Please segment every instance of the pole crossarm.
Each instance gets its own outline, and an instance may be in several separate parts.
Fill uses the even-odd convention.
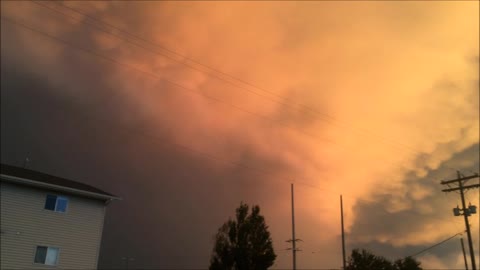
[[[442,186],[443,185],[456,182],[467,180],[475,178],[478,178],[479,176],[478,174],[474,174],[474,175],[458,178],[459,179],[447,180],[441,181]]]
[[[463,190],[464,189],[479,188],[480,188],[480,184],[475,184],[471,185],[463,186]],[[457,188],[443,189],[442,192],[446,192],[457,191],[462,189],[461,187],[455,187]]]

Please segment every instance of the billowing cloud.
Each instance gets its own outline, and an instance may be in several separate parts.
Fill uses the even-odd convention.
[[[64,161],[65,171],[75,177],[83,167],[87,171],[104,164],[107,168],[98,184],[117,190],[127,199],[112,208],[112,216],[107,223],[105,247],[113,248],[114,237],[124,236],[129,229],[114,224],[123,222],[127,214],[135,215],[128,224],[144,228],[163,228],[152,233],[150,250],[141,249],[141,239],[125,235],[126,245],[137,247],[136,256],[143,258],[141,267],[203,267],[207,265],[211,236],[240,200],[260,203],[270,225],[279,255],[276,267],[288,267],[289,256],[282,251],[289,236],[289,181],[296,181],[297,233],[304,241],[305,252],[299,262],[300,267],[339,267],[340,253],[332,250],[321,255],[312,252],[338,245],[338,194],[344,194],[350,246],[382,243],[395,249],[425,247],[453,234],[450,210],[455,199],[440,192],[439,180],[454,176],[450,167],[461,170],[478,170],[479,115],[478,76],[478,2],[369,2],[362,3],[304,2],[68,2],[62,3],[2,2],[2,17],[10,18],[69,43],[65,44],[6,21],[2,21],[2,69],[13,84],[2,84],[2,94],[12,99],[16,95],[39,95],[44,91],[56,99],[37,103],[39,108],[51,103],[73,109],[70,123],[51,121],[61,126],[66,134],[59,146],[82,141],[86,149],[103,144],[102,150],[81,151],[77,158],[87,163],[79,167],[74,161]],[[2,153],[2,162],[15,162],[19,154],[12,146],[21,143],[13,134],[26,132],[18,127],[2,130]],[[423,263],[428,267],[458,265],[456,250],[448,260],[433,256]],[[51,170],[61,154],[44,149],[29,155],[47,156],[51,163],[38,164],[38,169]],[[10,90],[31,88],[17,83],[22,76],[38,78],[39,92]],[[121,250],[103,251],[102,266],[117,267],[109,263]],[[1,119],[10,119],[19,109],[8,105]],[[101,130],[101,124],[84,124],[82,119],[93,119],[114,127]],[[155,217],[139,214],[145,203]],[[35,134],[28,134],[31,145],[36,143]],[[191,220],[199,226],[193,230],[187,226]],[[207,200],[210,188],[218,195]],[[97,18],[117,28],[102,24],[91,18]],[[164,253],[160,262],[151,256]],[[164,235],[175,227],[179,233]],[[156,195],[151,190],[165,190]],[[135,39],[132,34],[150,41]],[[177,241],[187,244],[178,248]],[[171,165],[158,165],[157,160]],[[170,210],[165,204],[176,205]],[[171,220],[161,219],[168,214]]]

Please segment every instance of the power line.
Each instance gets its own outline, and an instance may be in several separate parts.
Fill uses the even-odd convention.
[[[442,190],[444,192],[460,191],[460,195],[462,204],[462,208],[457,207],[452,210],[455,216],[463,215],[467,234],[469,248],[471,260],[472,269],[476,269],[475,255],[473,245],[469,221],[468,218],[471,215],[476,213],[476,206],[471,205],[467,208],[465,201],[464,191],[470,189],[476,188],[480,188],[480,184],[468,185],[463,185],[469,180],[475,178],[479,178],[479,174],[474,174],[469,176],[465,176],[458,171],[457,172],[457,178],[455,179],[441,181],[441,185],[446,185],[450,188]],[[449,185],[454,183],[458,186],[451,189]]]
[[[245,109],[217,98],[192,89],[186,87],[177,83],[161,77],[154,73],[140,69],[136,67],[126,64],[92,50],[77,46],[72,43],[60,38],[31,27],[24,24],[11,19],[12,18],[7,19],[6,17],[2,16],[2,18],[12,23],[42,35],[49,38],[53,40],[81,51],[114,63],[123,67],[129,68],[138,72],[167,82],[178,88],[194,93],[201,96],[212,100],[232,107],[240,111],[271,121],[273,121],[273,119],[267,116],[254,112]],[[338,146],[344,149],[349,150],[342,146],[331,140],[323,138],[323,140],[329,142]],[[302,130],[296,130],[308,136],[314,137],[314,135]],[[280,122],[283,125],[289,128],[293,128],[291,126]],[[396,164],[389,162],[394,165],[399,165]]]
[[[98,24],[92,23],[88,23],[89,26],[92,26],[105,33],[127,42],[140,48],[150,52],[164,57],[195,70],[206,74],[231,84],[237,87],[248,91],[263,98],[270,99],[270,101],[286,106],[293,106],[286,103],[278,103],[283,101],[273,100],[267,96],[260,94],[257,92],[233,83],[232,81],[225,80],[225,78],[221,77],[214,73],[200,69],[197,67],[188,63],[191,62],[208,69],[229,77],[234,79],[234,77],[218,70],[198,62],[186,56],[180,54],[162,46],[153,43],[147,40],[115,26],[98,19],[76,9],[64,4],[56,3],[56,5],[66,8],[87,18],[93,21],[107,26],[117,31],[133,38],[144,42],[166,51],[181,58],[179,59],[171,56],[151,49],[131,40],[116,33],[101,28]],[[31,2],[50,10],[83,23],[85,22],[78,19],[57,9],[55,9],[47,5],[32,0]],[[281,98],[283,98],[272,92],[267,92],[272,95]],[[241,80],[235,77],[235,80],[241,81]],[[185,62],[186,59],[189,62]]]
[[[232,103],[227,102],[223,100],[196,90],[189,88],[178,83],[162,77],[154,73],[140,69],[131,65],[127,64],[106,56],[97,52],[96,51],[77,46],[72,43],[58,37],[33,28],[21,23],[20,24],[24,27],[55,40],[62,42],[66,45],[96,56],[112,62],[123,67],[129,68],[134,70],[145,75],[156,78],[156,79],[163,80],[176,87],[189,92],[199,95],[203,97],[228,106],[245,113],[261,118],[270,122],[275,122],[288,128],[293,129],[303,134],[313,138],[318,139],[315,135],[311,133],[304,130],[299,129],[292,126],[283,121],[252,111],[246,109],[238,106]],[[321,140],[330,142],[330,143],[339,145],[335,141],[325,138],[321,138]],[[52,9],[49,7],[45,7],[51,10],[59,12],[60,11]],[[36,2],[32,2],[40,5],[45,6]]]
[[[76,13],[86,17],[93,21],[106,25],[112,28],[133,38],[154,46],[174,55],[179,57],[181,59],[168,58],[172,60],[184,65],[189,65],[185,61],[191,62],[197,65],[220,74],[224,76],[235,80],[251,87],[257,89],[284,100],[287,99],[273,92],[263,89],[252,84],[246,81],[239,78],[226,73],[220,70],[204,64],[187,56],[183,55],[164,46],[162,46],[146,39],[131,33],[127,31],[116,26],[94,17],[87,14],[86,13],[67,5],[64,3],[57,3],[55,4],[60,5]],[[204,73],[208,71],[198,69],[194,66],[188,66],[191,68]],[[220,77],[213,73],[208,73],[208,74],[216,77],[221,80],[225,80],[224,78]],[[168,57],[168,56],[162,54],[163,56]]]
[[[88,24],[95,27],[99,30],[141,48],[158,55],[160,55],[196,70],[207,74],[250,92],[256,95],[260,96],[278,104],[288,107],[295,110],[299,110],[298,108],[285,102],[287,99],[272,92],[258,87],[250,83],[221,71],[210,66],[202,63],[165,47],[152,42],[146,39],[131,33],[125,30],[89,15],[79,10],[69,6],[64,3],[58,3],[57,5],[66,8],[91,20],[92,21],[105,25],[117,31],[158,48],[159,48],[181,58],[179,59],[153,50],[122,36],[99,27],[97,24],[93,23]],[[302,104],[298,104],[302,107],[314,113],[318,116],[323,116],[322,120],[329,122],[331,124],[356,131],[353,128],[348,126],[348,124],[340,125],[338,124],[339,120],[332,117],[327,114],[319,112],[314,109]],[[381,139],[384,143],[389,142],[390,146],[396,147],[403,150],[407,149],[417,154],[422,154],[415,149],[403,144],[397,143],[357,127],[357,132],[361,131],[365,134],[369,134]],[[281,99],[281,101],[275,100],[250,89],[238,85],[210,71],[216,72],[222,75],[240,82],[258,90],[260,90]],[[63,12],[40,3],[36,1],[31,1],[38,5],[61,14],[72,19],[77,19]],[[185,61],[186,60],[195,64],[211,70],[209,71],[201,70]]]
[[[267,171],[247,165],[242,163],[226,160],[210,154],[190,147],[182,144],[169,142],[163,142],[159,145],[171,145],[175,147],[184,151],[190,152],[207,158],[213,160],[242,167],[246,169],[253,170],[263,174],[274,175]],[[27,29],[41,34],[54,40],[60,41],[63,43],[85,52],[91,53],[97,56],[101,57],[105,59],[111,60],[111,59],[102,55],[98,54],[93,51],[75,46],[74,46],[67,42],[54,36],[48,34],[37,29],[32,28],[24,24],[3,16],[2,16],[1,20],[23,27]],[[137,134],[150,139],[154,142],[160,141],[160,138],[150,134],[139,131],[139,130],[124,126],[115,126],[111,124],[111,121],[102,121],[102,125],[105,126],[106,125],[115,128],[119,128],[127,131],[133,134]],[[302,185],[307,186],[318,189],[323,190],[323,189],[317,186],[308,183],[295,180],[295,183]],[[287,181],[290,183],[292,182],[292,178],[288,177],[280,177],[280,179]],[[99,120],[85,115],[83,112],[84,118],[88,118],[96,120],[97,122],[101,122]],[[275,177],[279,177],[276,174]]]
[[[442,241],[424,249],[412,255],[406,257],[414,257],[419,255],[440,245],[450,240],[455,237],[463,234],[463,232],[459,232],[461,233],[456,233],[456,234]]]
[[[171,144],[177,147],[183,148],[189,152],[193,152],[197,154],[203,155],[211,159],[224,162],[224,163],[228,163],[241,166],[248,169],[253,170],[258,170],[258,168],[253,168],[240,163],[223,160],[219,158],[198,150],[179,144]],[[68,43],[62,40],[40,31],[36,29],[31,28],[25,25],[6,18],[2,16],[2,18],[12,23],[23,27],[36,32],[41,33],[47,36],[63,42],[68,45]],[[443,241],[416,254],[411,256],[417,256],[422,253],[443,243],[449,240],[459,234],[457,234]],[[87,49],[75,47],[78,49],[82,50],[86,52],[93,53],[97,56],[107,59],[101,55]],[[295,182],[302,185],[306,185],[315,188],[319,187],[311,185],[305,183]],[[152,135],[143,135],[147,137],[154,138]],[[266,171],[260,170],[264,174],[269,174]],[[289,177],[286,181],[292,181]],[[132,68],[134,67],[129,67]]]
[[[199,95],[205,98],[210,99],[218,103],[222,104],[227,105],[242,112],[250,114],[257,117],[265,119],[272,122],[276,120],[270,117],[260,114],[256,112],[250,111],[212,96],[203,93],[189,88],[177,83],[161,77],[154,73],[140,69],[136,67],[126,64],[112,58],[106,56],[90,49],[86,49],[82,47],[78,47],[72,43],[58,37],[33,28],[21,23],[16,23],[25,28],[38,33],[42,35],[71,47],[104,59],[105,60],[112,62],[123,67],[129,68],[145,75],[147,75],[156,79],[164,80],[165,81],[180,89]],[[322,138],[322,140],[328,142],[337,146],[349,152],[349,149],[341,145],[330,139]],[[315,135],[300,129],[296,129],[297,131],[313,138],[315,138]],[[288,128],[294,128],[286,123],[277,121],[280,124]],[[51,10],[61,13],[65,15],[64,13],[49,7],[45,7]],[[392,165],[396,166],[399,164],[395,163],[386,161],[384,161],[392,164]],[[45,6],[36,2],[32,2],[41,6]],[[72,17],[67,15],[65,16]]]
[[[77,46],[70,42],[53,35],[31,27],[25,24],[16,21],[6,17],[2,16],[2,18],[12,23],[25,28],[49,38],[81,51],[91,54],[95,56],[114,63],[120,66],[131,69],[143,74],[154,78],[160,80],[162,80],[178,88],[195,94],[214,101],[231,107],[239,111],[261,118],[270,122],[276,122],[288,128],[293,128],[292,126],[280,121],[276,121],[276,120],[268,116],[252,111],[243,108],[236,105],[215,97],[193,89],[189,88],[178,83],[162,77],[154,73],[140,69],[136,67],[119,61],[99,53],[93,50]],[[318,139],[311,133],[298,129],[294,129],[299,132],[311,137]],[[321,140],[330,142],[330,143],[339,145],[335,141],[326,138],[322,138]]]
[[[65,45],[81,51],[114,63],[123,67],[131,69],[154,78],[166,81],[174,86],[179,88],[215,101],[223,104],[228,105],[238,110],[264,119],[273,120],[269,117],[252,112],[214,97],[205,94],[183,86],[177,83],[161,77],[155,74],[124,63],[104,55],[92,50],[77,46],[70,42],[50,34],[29,26],[25,24],[4,16],[1,18],[6,21],[16,25],[27,29],[50,39],[61,43]],[[327,142],[331,143],[345,150],[349,150],[348,149],[331,140],[327,139],[321,139]],[[299,131],[308,136],[314,137],[311,133]],[[317,186],[311,184],[311,187],[318,188]],[[309,185],[306,183],[302,183],[302,185]],[[291,178],[287,180],[291,183]],[[283,126],[291,127],[285,124]],[[391,163],[395,166],[397,164]],[[295,181],[296,184],[300,182]]]
[[[93,50],[80,47],[68,41],[55,36],[12,19],[2,16],[2,19],[15,25],[19,26],[36,33],[41,35],[54,41],[58,42],[75,49],[108,61],[123,67],[131,69],[143,74],[147,75],[156,79],[163,80],[169,83],[178,88],[201,96],[223,104],[228,105],[240,111],[262,118],[269,120],[273,120],[267,116],[262,115],[257,113],[246,110],[242,108],[219,99],[194,90],[183,86],[177,83],[161,77],[154,73],[146,71],[130,65],[124,63],[99,53]],[[322,139],[335,145],[348,151],[348,149],[331,140]],[[309,136],[314,136],[306,132],[301,132]],[[311,185],[311,187],[318,188],[317,186]],[[398,165],[391,162],[388,162],[394,165]],[[303,183],[301,185],[307,185],[309,184]],[[291,182],[291,179],[286,179],[290,182]],[[285,125],[283,125],[289,127],[291,126]]]

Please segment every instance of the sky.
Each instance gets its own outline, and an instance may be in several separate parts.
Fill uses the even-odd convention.
[[[452,209],[461,203],[459,193],[443,193],[440,181],[456,178],[458,170],[467,175],[479,172],[479,1],[346,1],[290,2],[286,1],[230,2],[147,1],[61,2],[1,1],[1,162],[22,167],[28,156],[27,168],[93,185],[123,198],[109,205],[105,222],[99,266],[108,269],[123,267],[121,257],[133,257],[132,267],[147,269],[199,269],[208,267],[215,233],[242,202],[259,205],[269,227],[277,257],[273,269],[290,268],[292,258],[287,241],[291,236],[290,184],[294,182],[296,236],[301,239],[297,262],[299,269],[341,268],[339,195],[343,195],[347,253],[356,248],[366,248],[389,259],[396,259],[413,254],[464,230],[463,218],[452,215]],[[416,257],[425,269],[458,269],[464,266],[458,237]],[[476,255],[479,264],[479,220],[477,215],[470,218]],[[466,193],[467,202],[479,206],[478,188]]]

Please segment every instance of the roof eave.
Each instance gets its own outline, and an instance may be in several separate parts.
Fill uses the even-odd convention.
[[[0,174],[1,179],[9,182],[26,185],[34,187],[44,188],[54,190],[62,191],[74,194],[91,198],[104,200],[107,201],[118,200],[122,199],[119,197],[87,191],[77,189],[58,185],[46,183],[14,176],[4,174]]]

